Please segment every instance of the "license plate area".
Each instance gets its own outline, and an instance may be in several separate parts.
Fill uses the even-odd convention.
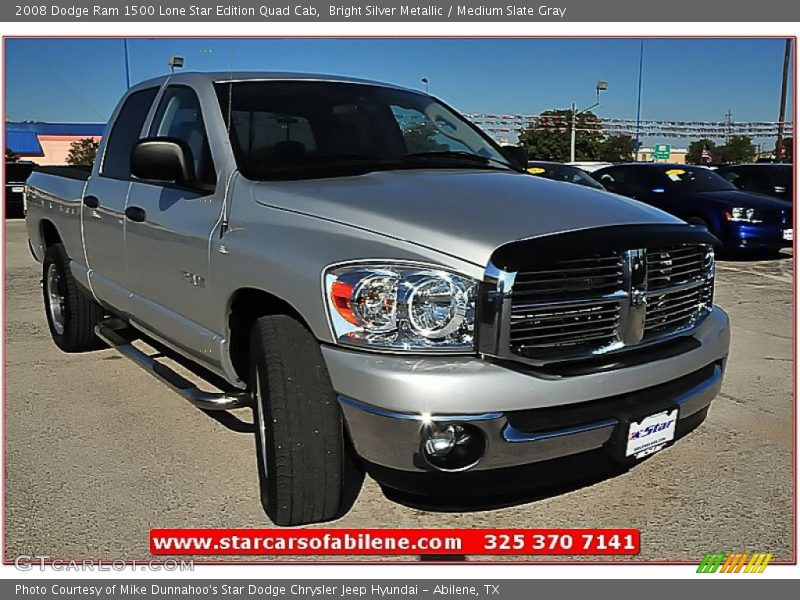
[[[675,408],[649,415],[639,421],[633,420],[628,424],[625,458],[632,457],[638,459],[643,458],[660,450],[674,440],[679,409]]]
[[[672,397],[655,394],[648,397],[632,397],[631,402],[616,410],[612,416],[618,420],[618,425],[604,448],[605,453],[615,462],[628,465],[657,451],[674,441],[677,431],[677,423],[680,417],[679,406]],[[647,427],[651,427],[648,433]]]

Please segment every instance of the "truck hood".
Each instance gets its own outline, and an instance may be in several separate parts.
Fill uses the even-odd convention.
[[[633,200],[583,186],[553,181],[520,173],[479,170],[404,170],[374,172],[363,175],[324,179],[257,183],[252,186],[253,199],[261,204],[337,222],[427,247],[484,267],[496,248],[511,241],[569,231],[613,225],[681,223],[676,217]]]

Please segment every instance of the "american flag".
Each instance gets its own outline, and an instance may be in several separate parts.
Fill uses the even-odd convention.
[[[710,152],[707,147],[704,146],[704,147],[701,154],[701,158],[706,161],[711,162],[712,158],[712,156]]]

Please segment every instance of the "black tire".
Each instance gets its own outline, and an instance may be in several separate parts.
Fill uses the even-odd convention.
[[[261,502],[269,518],[278,526],[293,526],[320,522],[338,518],[348,511],[360,490],[363,479],[363,469],[358,465],[346,433],[342,415],[317,341],[301,323],[286,315],[270,315],[258,319],[252,329],[250,339],[250,381],[253,397]]]
[[[63,245],[59,243],[47,248],[43,263],[43,297],[46,315],[52,339],[62,351],[70,353],[94,350],[104,347],[103,342],[94,334],[94,328],[104,315],[102,307],[97,304],[89,293],[76,282],[69,267],[69,258]],[[55,300],[56,295],[60,300]]]

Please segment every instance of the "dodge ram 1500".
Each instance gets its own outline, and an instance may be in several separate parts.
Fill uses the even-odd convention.
[[[275,524],[292,525],[330,520],[344,513],[366,470],[387,487],[427,493],[431,483],[513,469],[565,456],[596,452],[628,464],[663,448],[702,421],[722,381],[729,344],[727,315],[713,304],[715,239],[707,231],[628,198],[527,175],[517,153],[498,145],[444,102],[418,91],[358,79],[283,73],[182,73],[140,83],[127,92],[113,113],[92,171],[39,169],[27,182],[27,225],[32,253],[43,266],[43,303],[53,340],[66,353],[113,347],[203,410],[253,406],[262,504]],[[183,375],[165,357],[180,362],[197,376]]]

